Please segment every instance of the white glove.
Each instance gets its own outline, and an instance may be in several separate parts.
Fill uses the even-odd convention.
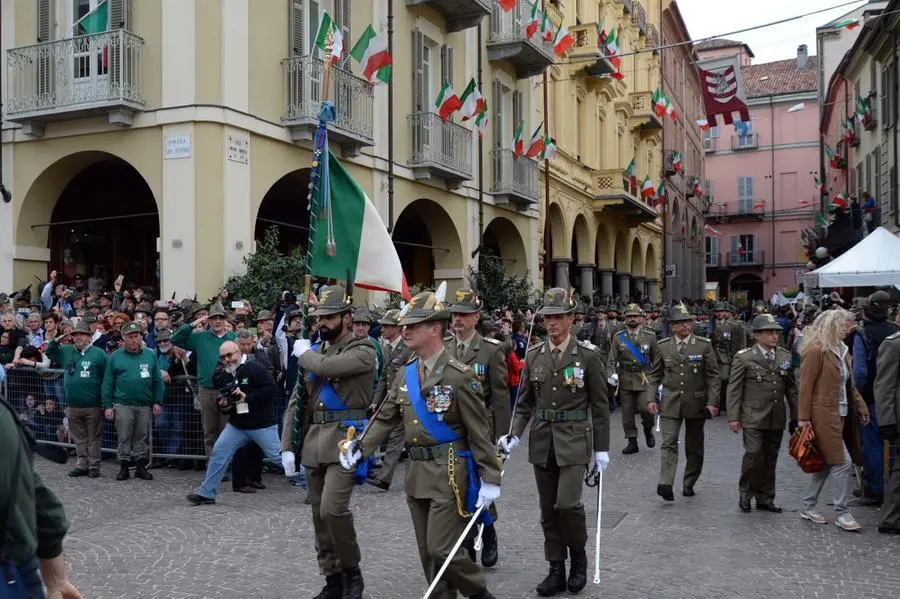
[[[362,452],[358,442],[352,442],[345,451],[341,451],[339,457],[341,465],[344,469],[349,471],[354,469],[356,465],[362,458]]]
[[[299,358],[300,356],[311,348],[311,341],[307,339],[299,339],[294,342],[292,356]]]
[[[498,441],[498,447],[500,451],[506,454],[510,454],[513,450],[519,443],[519,438],[515,436],[511,435],[503,435]]]
[[[661,384],[658,386],[657,393],[657,399],[660,400],[661,400],[662,393],[663,389],[663,387]]]
[[[482,481],[476,503],[476,509],[484,505],[486,509],[501,495],[501,486],[488,483]]]
[[[608,467],[609,463],[609,456],[608,452],[595,452],[595,463],[598,470],[603,471]]]
[[[296,467],[295,459],[295,454],[291,451],[282,451],[281,454],[281,461],[285,472],[285,476],[291,477],[297,474]]]
[[[619,384],[619,378],[617,373],[613,373],[607,380],[608,384],[612,386],[617,387]]]

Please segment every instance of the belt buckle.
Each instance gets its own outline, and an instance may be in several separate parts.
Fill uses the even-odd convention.
[[[557,419],[557,410],[553,409],[547,409],[545,412],[546,420],[552,422],[556,421]]]

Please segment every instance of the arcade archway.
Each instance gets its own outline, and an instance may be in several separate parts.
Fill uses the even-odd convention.
[[[509,219],[502,217],[496,217],[486,227],[483,238],[483,254],[499,257],[503,262],[505,270],[508,275],[521,275],[528,272],[527,256],[525,244],[519,231]]]
[[[397,219],[393,232],[393,238],[408,284],[434,287],[436,271],[441,279],[461,277],[463,266],[462,246],[456,227],[448,213],[437,203],[428,199],[417,199],[405,207]]]
[[[310,169],[301,169],[287,174],[274,183],[264,196],[258,210],[254,232],[254,239],[260,241],[271,227],[277,227],[279,238],[279,250],[286,253],[297,247],[305,248],[308,239],[309,221],[308,203],[307,198]]]

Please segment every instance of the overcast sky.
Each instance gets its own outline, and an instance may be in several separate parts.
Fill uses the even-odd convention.
[[[846,0],[678,0],[678,5],[693,40],[714,36],[835,6],[846,4]],[[810,56],[816,53],[815,29],[866,3],[861,1],[786,23],[739,34],[727,35],[726,37],[747,43],[755,54],[754,63],[760,63],[795,57],[798,44],[807,44]]]

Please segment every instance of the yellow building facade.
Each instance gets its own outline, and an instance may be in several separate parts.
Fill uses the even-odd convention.
[[[568,58],[551,67],[547,77],[547,120],[558,147],[558,157],[549,163],[549,196],[541,222],[543,235],[541,252],[545,284],[574,285],[583,295],[621,296],[623,300],[637,294],[654,302],[660,299],[662,222],[651,202],[641,199],[640,184],[647,175],[656,187],[661,174],[663,121],[654,114],[650,95],[660,86],[659,56],[653,52],[629,53],[658,46],[659,5],[632,0],[605,0],[556,3],[557,13],[573,34],[574,42]],[[624,76],[620,79],[610,76],[616,68],[598,38],[598,24],[608,33],[614,28],[622,54],[619,70]],[[633,185],[625,170],[633,159],[636,166],[637,187]],[[542,185],[546,184],[547,171],[542,169]]]
[[[305,201],[324,65],[313,43],[324,9],[342,29],[347,50],[370,23],[379,35],[393,34],[393,86],[368,84],[356,62],[345,57],[332,71],[328,95],[336,105],[337,119],[329,126],[331,147],[373,202],[391,232],[410,285],[460,284],[479,253],[499,255],[509,273],[530,273],[537,283],[541,197],[538,162],[512,156],[515,122],[539,123],[540,78],[554,61],[551,45],[523,34],[530,5],[522,0],[512,13],[503,13],[493,0],[364,2],[344,0],[107,0],[107,31],[86,36],[78,20],[98,8],[101,0],[2,0],[3,82],[2,179],[13,195],[12,203],[0,203],[0,290],[18,289],[56,269],[67,275],[99,273],[109,283],[119,272],[138,284],[158,284],[162,297],[213,294],[230,274],[241,272],[243,259],[268,227],[277,225],[284,248],[305,244],[308,219]],[[445,80],[460,94],[472,77],[480,80],[491,118],[483,139],[457,116],[444,123],[435,113],[434,102]]]

